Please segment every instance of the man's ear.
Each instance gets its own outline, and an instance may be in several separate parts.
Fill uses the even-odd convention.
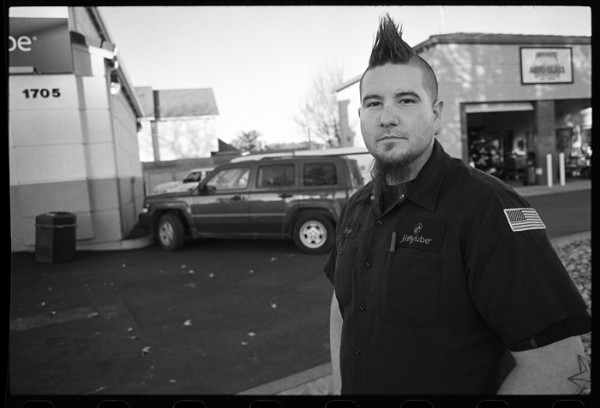
[[[441,128],[441,122],[443,107],[443,101],[441,100],[437,100],[433,107],[434,119],[434,130],[435,130],[434,134],[436,135],[440,132]]]

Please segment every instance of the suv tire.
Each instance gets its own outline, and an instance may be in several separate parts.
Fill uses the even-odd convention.
[[[296,245],[303,253],[316,254],[324,253],[330,250],[334,239],[334,228],[332,223],[327,217],[315,213],[302,215],[297,221],[294,226],[293,233],[293,238]]]
[[[176,214],[168,213],[161,217],[157,225],[156,235],[160,246],[167,251],[174,251],[179,249],[184,245],[185,231],[184,226],[180,218]]]

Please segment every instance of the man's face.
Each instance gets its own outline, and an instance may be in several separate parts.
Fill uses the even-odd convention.
[[[386,64],[367,71],[363,77],[361,89],[362,97],[359,112],[362,134],[367,148],[374,157],[385,162],[393,162],[404,159],[412,161],[417,159],[430,150],[434,135],[439,131],[442,107],[442,101],[432,101],[423,86],[421,69],[411,65]]]

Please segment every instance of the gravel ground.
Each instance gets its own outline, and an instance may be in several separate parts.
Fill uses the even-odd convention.
[[[591,278],[591,238],[581,239],[558,245],[555,248],[559,256],[580,292],[588,307],[589,312],[591,316],[592,279]],[[585,351],[589,360],[589,366],[591,370],[591,332],[586,334],[582,335]],[[591,383],[590,386],[585,393],[590,393]]]

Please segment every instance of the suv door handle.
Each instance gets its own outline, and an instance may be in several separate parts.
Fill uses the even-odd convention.
[[[244,196],[236,195],[232,197],[231,200],[236,201],[243,201],[245,199]]]
[[[283,193],[278,196],[283,199],[293,197],[293,195],[291,194]]]

